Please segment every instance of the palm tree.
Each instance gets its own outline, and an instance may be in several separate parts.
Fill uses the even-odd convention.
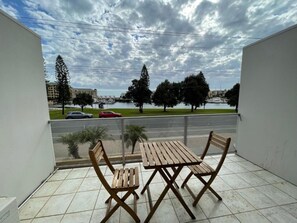
[[[145,139],[147,141],[148,139],[144,132],[145,132],[145,127],[141,126],[133,125],[127,125],[126,128],[124,135],[124,140],[126,143],[126,147],[128,148],[131,144],[132,146],[132,155],[134,152],[136,143],[139,142],[144,142]]]
[[[78,148],[79,138],[80,132],[78,133],[70,133],[66,135],[61,136],[60,141],[61,142],[68,145],[68,154],[74,158],[76,159],[80,159],[81,158],[78,151],[79,147]]]
[[[89,149],[93,149],[96,145],[100,139],[108,139],[112,138],[107,134],[107,129],[103,127],[98,127],[99,126],[95,127],[88,127],[81,132],[79,139],[81,143],[91,142],[90,143]]]

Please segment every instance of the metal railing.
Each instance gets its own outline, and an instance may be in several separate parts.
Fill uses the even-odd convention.
[[[128,151],[125,147],[123,136],[126,125],[136,125],[145,127],[145,133],[150,141],[173,140],[181,140],[196,153],[200,154],[206,142],[208,134],[212,130],[220,133],[226,136],[230,136],[234,142],[236,133],[238,114],[210,114],[208,115],[196,115],[174,116],[154,116],[132,117],[111,118],[105,119],[100,118],[73,120],[54,120],[50,121],[56,158],[57,161],[71,159],[68,155],[67,149],[67,145],[62,144],[59,139],[62,135],[81,131],[88,127],[94,127],[98,126],[105,127],[113,139],[111,140],[103,140],[108,154],[112,156],[122,156],[122,162],[126,162],[127,155],[131,153],[131,147]],[[88,157],[88,144],[81,144],[79,147],[79,151],[82,157]],[[138,145],[135,152],[139,153]],[[233,146],[229,151],[234,151]]]

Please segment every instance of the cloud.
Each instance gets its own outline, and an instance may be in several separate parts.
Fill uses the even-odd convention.
[[[46,67],[51,80],[55,80],[55,61],[58,54],[62,56],[70,71],[71,85],[75,87],[82,87],[97,88],[99,93],[103,89],[113,91],[118,95],[120,91],[125,92],[133,79],[139,78],[143,64],[147,65],[152,91],[161,82],[167,79],[174,82],[181,81],[188,75],[202,71],[210,85],[210,88],[230,88],[240,79],[240,71],[242,47],[294,24],[297,19],[297,2],[293,0],[281,1],[260,0],[256,1],[246,0],[193,0],[183,1],[157,0],[134,1],[126,0],[119,1],[87,0],[83,1],[77,0],[66,1],[54,0],[23,0],[20,5],[13,1],[5,0],[0,0],[0,7],[6,12],[11,14],[40,35],[42,39],[43,55],[46,61]]]

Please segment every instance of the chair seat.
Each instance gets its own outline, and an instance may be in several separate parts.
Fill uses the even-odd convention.
[[[133,188],[133,189],[137,189],[139,186],[139,174],[137,166],[136,168],[129,168],[115,169],[114,176],[112,182],[111,189],[113,190],[122,191],[126,191]]]
[[[215,170],[209,165],[205,162],[204,161],[198,165],[194,165],[188,166],[190,170],[191,170],[194,175],[198,175],[203,176],[212,175],[210,174],[215,173]]]

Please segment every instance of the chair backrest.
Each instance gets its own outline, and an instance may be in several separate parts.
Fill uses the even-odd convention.
[[[103,144],[101,140],[99,140],[95,147],[91,150],[89,150],[89,156],[96,173],[101,182],[108,192],[110,192],[111,188],[109,184],[106,180],[104,176],[104,175],[99,167],[99,164],[102,159],[104,160],[107,166],[108,166],[112,173],[114,173],[115,169],[114,168],[110,162],[105,151]]]
[[[221,150],[221,158],[216,168],[217,173],[220,169],[225,159],[228,152],[230,146],[231,138],[226,138],[211,131],[205,148],[201,156],[201,159],[204,159],[205,155],[207,155],[209,149],[211,144],[214,148],[222,149]]]

